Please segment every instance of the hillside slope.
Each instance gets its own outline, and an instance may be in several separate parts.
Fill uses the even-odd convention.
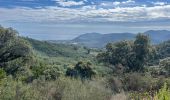
[[[38,52],[46,55],[52,57],[74,57],[81,56],[86,55],[84,54],[88,51],[82,47],[74,45],[64,44],[60,44],[52,43],[44,41],[35,40],[30,38],[25,38],[31,45],[35,51],[39,51]]]

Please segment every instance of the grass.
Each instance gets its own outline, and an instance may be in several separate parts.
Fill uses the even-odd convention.
[[[2,81],[4,82],[2,84],[1,82],[0,89],[1,93],[0,94],[0,99],[3,100],[108,100],[111,98],[112,94],[112,92],[108,89],[107,89],[103,83],[102,85],[101,83],[99,87],[97,83],[101,81],[95,80],[92,86],[91,82],[87,81],[82,82],[81,80],[77,79],[73,79],[62,77],[54,81],[46,81],[42,79],[34,80],[34,82],[29,84],[27,84],[14,80],[11,79],[13,78],[8,77]]]

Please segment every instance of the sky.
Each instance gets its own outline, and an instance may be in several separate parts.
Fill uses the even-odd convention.
[[[7,27],[12,27],[18,31],[21,36],[26,36],[37,39],[42,40],[61,40],[72,39],[82,34],[95,32],[104,34],[111,33],[119,33],[126,32],[135,33],[144,32],[148,30],[170,30],[170,0],[0,0],[0,25]]]

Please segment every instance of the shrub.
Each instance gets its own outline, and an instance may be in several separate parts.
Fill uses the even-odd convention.
[[[130,74],[126,74],[124,77],[126,78],[123,79],[123,83],[124,89],[130,91],[134,91],[143,92],[151,90],[152,86],[155,86],[156,81],[155,83],[153,79],[150,75],[143,75],[139,73],[128,73]]]
[[[6,72],[2,69],[0,69],[0,80],[6,77]]]
[[[160,63],[160,67],[164,69],[165,71],[165,73],[166,71],[169,76],[170,74],[170,59],[166,58],[168,59],[163,59]]]
[[[56,80],[62,73],[58,67],[59,66],[49,66],[43,71],[43,75],[44,75],[46,80]]]
[[[40,92],[40,93],[45,99],[46,100],[79,100],[108,100],[110,99],[112,94],[110,90],[105,88],[104,86],[100,86],[100,88],[99,88],[97,83],[93,85],[92,86],[91,82],[87,81],[82,82],[80,79],[76,79],[72,78],[73,79],[61,77],[57,79],[57,80],[49,82],[47,81],[38,80],[33,82],[33,87]]]
[[[72,68],[68,68],[66,72],[67,77],[68,76],[75,77],[80,77],[82,79],[91,79],[92,77],[93,76],[97,73],[92,69],[91,64],[90,62],[81,62],[81,61],[77,63],[73,69]]]
[[[156,95],[155,98],[155,100],[170,100],[170,91],[167,87],[167,86],[166,82],[164,85],[159,91]]]
[[[112,90],[113,92],[118,93],[122,92],[123,87],[122,84],[121,80],[115,77],[111,78],[109,78],[108,81],[109,86]]]
[[[6,77],[8,78],[3,79],[3,81],[1,85],[0,86],[0,92],[1,90],[0,96],[0,100],[43,100],[42,97],[44,97],[39,94],[39,91],[38,91],[33,88],[32,87],[31,85],[23,84],[23,83],[18,81],[14,81],[11,77]]]

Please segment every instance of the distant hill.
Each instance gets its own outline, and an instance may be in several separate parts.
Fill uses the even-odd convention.
[[[71,41],[79,44],[82,44],[88,47],[92,47],[99,48],[104,47],[107,43],[111,42],[115,42],[123,40],[133,40],[135,38],[136,34],[128,33],[116,33],[106,34],[93,33],[89,33],[81,35]],[[170,40],[170,31],[164,30],[150,30],[143,33],[146,34],[150,36],[151,40],[152,43],[154,44],[158,44],[164,41]]]
[[[158,44],[168,40],[170,40],[170,31],[164,30],[148,30],[150,31],[145,31],[147,32],[143,33],[149,35],[153,44]]]
[[[106,34],[92,33],[89,33],[81,35],[80,36],[72,40],[72,42],[85,45],[85,46],[90,47],[100,48],[105,46],[107,43],[111,42],[115,42],[123,40],[130,40],[134,39],[135,35],[136,34],[126,33],[120,33],[122,34],[118,33]]]
[[[131,40],[135,39],[136,34],[130,33],[112,33],[108,34],[92,33],[85,33],[87,34],[83,34],[77,37],[70,41],[51,41],[49,42],[58,43],[65,43],[63,44],[67,43],[74,44],[79,44],[92,48],[101,48],[105,47],[106,44],[110,42],[116,42],[124,40]],[[152,44],[158,44],[164,41],[170,40],[170,31],[164,30],[150,30],[143,33],[144,34],[149,35],[149,36],[151,39]]]

